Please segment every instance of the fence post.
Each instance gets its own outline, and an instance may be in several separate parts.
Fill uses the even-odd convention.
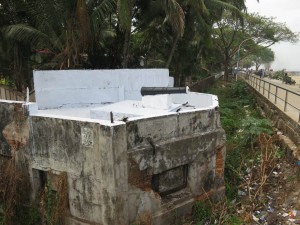
[[[265,92],[265,81],[263,81],[263,96]]]
[[[270,88],[271,84],[269,82],[268,95],[268,100],[270,97]]]
[[[275,98],[275,104],[277,104],[277,97],[278,87],[276,85]]]
[[[288,92],[286,89],[285,103],[284,108],[284,113],[286,110],[287,106]]]

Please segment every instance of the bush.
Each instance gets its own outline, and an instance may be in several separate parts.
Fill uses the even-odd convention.
[[[279,70],[281,71],[277,71],[270,75],[271,80],[272,79],[283,80],[283,78],[285,75],[285,71],[283,70]]]

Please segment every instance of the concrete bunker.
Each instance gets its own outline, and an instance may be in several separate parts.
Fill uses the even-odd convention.
[[[224,186],[223,177],[225,154],[225,134],[220,124],[217,96],[193,92],[141,96],[141,87],[173,87],[172,80],[167,69],[137,69],[135,70],[102,70],[34,71],[34,80],[36,95],[36,103],[0,101],[0,111],[1,115],[0,130],[1,154],[9,154],[8,139],[16,139],[17,135],[4,134],[7,126],[11,125],[15,119],[12,115],[15,105],[23,106],[26,126],[28,134],[24,146],[17,154],[25,156],[17,159],[25,161],[31,177],[33,199],[47,179],[53,179],[50,174],[67,173],[69,213],[65,224],[131,224],[140,215],[149,214],[153,224],[171,224],[175,210],[178,216],[190,213],[194,202],[209,196],[216,200],[224,197]]]

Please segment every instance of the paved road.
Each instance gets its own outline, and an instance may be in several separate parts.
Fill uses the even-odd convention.
[[[267,78],[263,78],[261,79],[254,75],[249,77],[248,83],[262,94],[293,119],[297,122],[299,122],[300,116],[300,88],[299,84],[293,85],[286,84],[281,81]]]

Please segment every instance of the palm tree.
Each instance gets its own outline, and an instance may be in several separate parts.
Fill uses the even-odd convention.
[[[226,9],[232,13],[232,15],[239,16],[241,15],[241,10],[245,9],[244,0],[236,0],[228,1],[212,0],[208,1],[202,0],[198,1],[192,0],[183,0],[182,3],[186,19],[185,24],[185,33],[180,43],[181,48],[176,57],[176,62],[174,66],[175,82],[178,85],[182,85],[181,79],[188,75],[193,75],[192,73],[199,73],[202,71],[207,74],[208,69],[204,58],[208,58],[212,47],[214,46],[213,41],[211,38],[215,23],[220,20],[223,12]]]
[[[63,69],[83,67],[89,53],[96,51],[101,43],[101,39],[112,35],[111,29],[107,29],[110,21],[107,18],[116,11],[116,2],[113,0],[101,0],[103,1],[93,0],[88,1],[82,0],[66,0],[62,1],[58,0],[29,0],[25,1],[19,0],[13,0],[11,1],[4,1],[0,5],[9,11],[10,19],[5,23],[1,24],[2,35],[4,39],[15,46],[19,46],[16,51],[23,53],[25,48],[29,49],[29,55],[25,57],[20,54],[20,58],[15,58],[16,65],[23,67],[30,64],[30,59],[35,58],[38,54],[40,59],[47,60],[41,63],[35,62],[32,68],[50,68]],[[21,58],[27,62],[20,63]],[[4,16],[4,9],[0,14]],[[29,71],[33,69],[28,67]],[[24,71],[22,68],[18,71]]]

